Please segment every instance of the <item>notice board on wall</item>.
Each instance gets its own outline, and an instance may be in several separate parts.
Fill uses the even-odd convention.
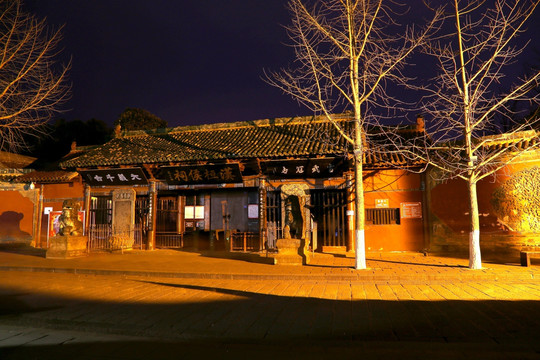
[[[420,202],[405,202],[400,204],[401,210],[401,218],[404,219],[421,219],[422,217],[422,203]]]

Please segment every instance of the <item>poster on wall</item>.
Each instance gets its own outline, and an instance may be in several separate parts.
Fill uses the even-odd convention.
[[[404,219],[409,219],[407,218],[414,219],[421,219],[422,217],[422,206],[421,202],[407,202],[405,203],[401,203],[401,218]]]
[[[57,235],[58,235],[60,229],[59,218],[62,213],[62,211],[50,211],[49,213],[48,226],[47,239],[48,239]],[[78,217],[81,222],[82,222],[83,226],[83,233],[85,233],[85,211],[79,211],[78,213]]]
[[[248,218],[251,219],[258,219],[259,217],[259,208],[257,204],[249,204],[248,207]]]
[[[204,215],[205,207],[203,206],[185,206],[184,214],[184,218],[187,219],[204,219]]]

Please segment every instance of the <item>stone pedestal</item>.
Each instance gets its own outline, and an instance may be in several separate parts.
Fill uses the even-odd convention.
[[[118,252],[129,251],[133,249],[134,239],[134,238],[129,232],[126,236],[126,234],[122,235],[112,235],[110,239],[109,240],[110,248],[112,252]]]
[[[278,239],[276,245],[278,249],[278,254],[275,255],[274,260],[274,265],[302,265],[306,263],[305,258],[301,252],[302,239]]]
[[[55,236],[49,239],[49,248],[46,253],[46,258],[59,259],[63,259],[86,256],[87,254],[87,236],[71,236]]]

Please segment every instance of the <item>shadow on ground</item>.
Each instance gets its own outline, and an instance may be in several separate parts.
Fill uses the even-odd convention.
[[[223,259],[229,259],[247,262],[251,263],[272,264],[274,263],[272,253],[263,252],[259,253],[255,252],[235,252],[215,250],[198,250],[191,248],[180,248],[178,249],[168,249],[170,250],[198,254],[203,257]]]
[[[47,346],[0,348],[0,357],[4,360],[27,360],[31,359],[50,360],[100,360],[121,359],[138,360],[217,359],[232,360],[245,359],[272,360],[307,359],[311,360],[324,359],[349,359],[376,360],[389,359],[395,360],[442,359],[451,360],[472,358],[476,360],[499,359],[538,359],[538,355],[511,344],[503,349],[487,344],[459,343],[405,342],[394,343],[382,341],[372,342],[308,344],[289,342],[276,342],[269,344],[264,344],[249,342],[234,342],[196,341],[170,342],[154,340],[142,340],[136,342],[124,341],[79,343],[56,346]]]
[[[455,359],[464,358],[487,359],[536,359],[540,357],[540,301],[433,301],[331,300],[318,298],[274,295],[216,287],[208,287],[161,280],[127,280],[148,285],[148,291],[179,290],[198,293],[192,302],[188,295],[183,302],[149,303],[131,301],[119,303],[81,299],[68,299],[50,295],[13,293],[8,289],[0,288],[0,304],[3,308],[0,325],[53,329],[57,331],[81,331],[88,334],[101,334],[103,341],[86,341],[75,336],[55,344],[47,344],[47,336],[39,337],[36,342],[26,335],[26,342],[14,345],[0,337],[0,359],[187,359],[222,358],[292,359],[307,358],[311,359],[343,357],[348,358],[385,358],[416,359],[420,356],[431,359]],[[137,337],[129,341],[107,340],[113,334]],[[204,299],[204,293],[218,293],[219,300]]]
[[[46,254],[46,249],[36,248],[24,243],[0,243],[0,252],[14,253],[23,255],[27,255],[45,258]]]

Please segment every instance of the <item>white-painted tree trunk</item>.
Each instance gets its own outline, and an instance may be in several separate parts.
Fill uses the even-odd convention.
[[[365,221],[364,196],[362,171],[362,156],[361,151],[356,151],[355,154],[355,224],[355,269],[359,270],[367,268],[365,246],[365,236],[364,227]]]
[[[357,229],[355,232],[355,237],[356,235],[355,242],[356,248],[355,269],[359,270],[360,269],[366,269],[367,267],[366,261],[365,246],[365,240],[364,229]]]
[[[469,269],[481,269],[482,267],[480,244],[480,236],[479,213],[477,197],[476,182],[470,180],[468,185],[469,189],[469,194],[470,202],[469,211],[470,221],[469,244]]]

